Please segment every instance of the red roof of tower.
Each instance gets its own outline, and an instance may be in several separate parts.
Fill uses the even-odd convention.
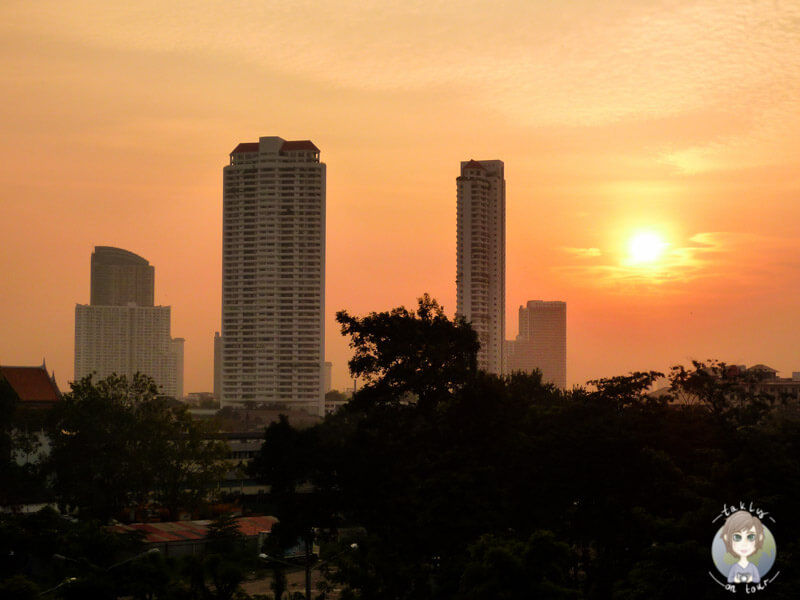
[[[295,141],[285,141],[280,151],[290,151],[309,150],[319,152],[319,149],[309,140],[299,140]]]
[[[259,152],[259,142],[249,142],[247,143],[242,143],[238,144],[236,148],[230,154],[240,153],[244,153]]]
[[[319,149],[309,140],[298,140],[294,141],[284,141],[280,151],[304,151],[302,150],[319,152]],[[259,151],[259,142],[247,142],[238,144],[231,154],[242,153],[250,153]]]

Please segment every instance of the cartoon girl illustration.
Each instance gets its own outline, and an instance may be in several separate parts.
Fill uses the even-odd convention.
[[[720,534],[728,552],[739,560],[731,566],[727,579],[728,583],[743,583],[748,582],[759,583],[761,578],[757,566],[747,559],[762,548],[764,543],[764,529],[762,523],[757,517],[746,511],[737,511],[730,515],[725,522]]]

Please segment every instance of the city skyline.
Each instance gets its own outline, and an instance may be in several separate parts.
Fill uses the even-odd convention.
[[[311,139],[326,152],[327,188],[326,359],[333,362],[333,387],[349,388],[347,340],[340,336],[333,315],[341,308],[358,315],[414,303],[426,291],[452,316],[456,311],[454,166],[469,156],[503,158],[507,183],[506,320],[512,324],[518,306],[531,298],[561,299],[569,304],[567,384],[713,357],[737,364],[766,364],[786,374],[800,369],[796,347],[800,263],[798,162],[800,133],[800,8],[794,4],[744,5],[706,1],[654,5],[646,2],[507,3],[501,8],[387,2],[375,7],[344,3],[260,5],[231,11],[209,2],[169,8],[146,0],[130,8],[85,0],[75,3],[4,3],[0,10],[0,52],[4,63],[1,155],[4,217],[0,225],[2,273],[0,363],[48,365],[65,391],[73,368],[74,306],[90,286],[86,258],[94,246],[117,246],[146,257],[160,269],[155,304],[173,306],[173,329],[186,339],[186,392],[211,391],[213,383],[213,334],[220,330],[222,196],[218,173],[236,142],[274,131],[289,139]]]

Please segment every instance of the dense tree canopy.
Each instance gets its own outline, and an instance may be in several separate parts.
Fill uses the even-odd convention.
[[[174,514],[179,507],[191,509],[198,505],[222,474],[226,445],[205,439],[205,424],[193,421],[184,406],[173,406],[160,395],[152,379],[138,374],[130,382],[123,376],[112,375],[95,383],[90,375],[71,384],[72,389],[51,413],[50,434],[52,448],[47,466],[53,474],[56,497],[62,505],[77,509],[83,514],[105,520],[118,514],[121,510],[151,498],[160,502]]]
[[[590,388],[562,392],[543,382],[538,374],[498,377],[474,372],[475,345],[466,324],[449,322],[438,309],[416,315],[399,309],[359,319],[340,312],[339,319],[356,352],[351,368],[369,383],[350,404],[310,431],[293,432],[287,423],[267,434],[259,473],[299,497],[300,481],[314,486],[304,495],[325,497],[328,524],[362,530],[357,551],[341,553],[330,576],[346,588],[345,597],[376,598],[675,598],[714,598],[721,590],[711,577],[710,543],[717,528],[712,522],[725,503],[755,499],[780,516],[779,558],[790,562],[797,551],[799,526],[796,505],[800,497],[800,416],[796,404],[775,412],[772,401],[720,363],[700,363],[671,371],[666,393],[652,395],[661,373],[641,372],[595,381]],[[771,593],[775,597],[797,597],[799,577],[785,568]],[[308,517],[307,528],[323,524],[318,515]],[[429,359],[448,355],[457,357],[453,362]],[[421,401],[401,401],[409,391]],[[437,306],[433,300],[422,298],[420,306]],[[299,451],[296,457],[285,462],[280,459]],[[415,352],[417,337],[426,339]],[[266,466],[280,460],[282,468]]]

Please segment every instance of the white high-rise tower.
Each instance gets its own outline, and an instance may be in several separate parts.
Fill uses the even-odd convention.
[[[230,164],[223,169],[222,357],[222,405],[264,402],[324,415],[324,324],[325,278],[326,166],[319,161],[320,151],[311,141],[286,141],[278,137],[261,137],[257,143],[240,143],[230,154]]]
[[[477,161],[471,160],[461,163],[461,174],[457,179],[457,314],[466,318],[477,332],[481,346],[478,356],[478,368],[497,374],[503,373],[504,367],[503,353],[505,330],[505,192],[504,163],[498,160]]]

